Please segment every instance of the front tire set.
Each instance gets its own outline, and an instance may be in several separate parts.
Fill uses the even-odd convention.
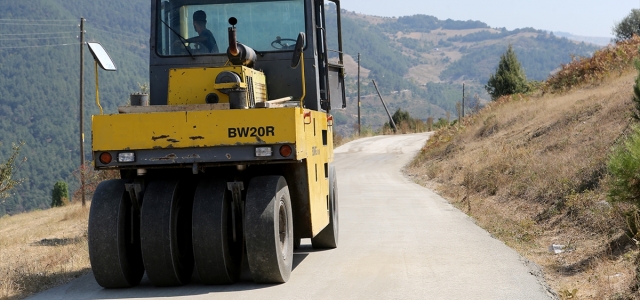
[[[251,179],[246,194],[246,204],[243,209],[235,204],[224,180],[202,179],[194,188],[185,181],[173,180],[152,181],[147,185],[140,213],[133,210],[128,194],[125,190],[125,180],[111,180],[103,182],[96,189],[91,207],[88,230],[90,259],[96,281],[105,288],[119,288],[135,286],[139,283],[145,270],[150,281],[157,286],[176,286],[188,283],[195,268],[201,281],[206,284],[229,284],[237,281],[240,274],[242,258],[245,251],[252,278],[259,283],[283,283],[289,279],[293,264],[293,227],[291,201],[287,184],[283,176],[262,176]],[[244,229],[242,220],[244,213]]]

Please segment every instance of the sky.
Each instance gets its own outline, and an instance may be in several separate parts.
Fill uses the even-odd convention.
[[[531,27],[542,30],[567,32],[579,36],[606,37],[612,37],[612,27],[630,13],[633,8],[640,8],[640,0],[581,0],[540,0],[532,1],[510,0],[448,0],[444,1],[428,0],[341,0],[341,8],[358,13],[370,15],[393,17],[406,16],[418,14],[432,15],[440,19],[469,20],[476,20],[484,22],[493,27],[506,27],[509,31],[518,28]]]

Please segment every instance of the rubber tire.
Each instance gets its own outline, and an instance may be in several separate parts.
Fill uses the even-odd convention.
[[[241,266],[243,251],[242,215],[236,209],[236,242],[233,241],[232,220],[232,194],[227,189],[225,181],[210,179],[202,179],[199,183],[195,191],[193,208],[192,229],[192,238],[195,266],[202,284],[229,284],[237,282],[241,272]]]
[[[244,230],[248,262],[253,280],[259,283],[283,283],[288,281],[292,270],[293,256],[293,222],[290,195],[286,180],[281,176],[263,176],[253,178],[249,184],[246,197],[245,214],[245,226]],[[283,222],[283,231],[284,235],[280,235],[280,227]]]
[[[172,180],[152,181],[146,188],[141,211],[141,246],[143,261],[149,280],[156,286],[176,286],[186,284],[190,281],[194,266],[191,233],[192,222],[191,218],[193,198],[193,190],[182,181]]]
[[[144,273],[138,233],[138,228],[134,228],[134,242],[131,243],[132,209],[131,202],[128,195],[125,191],[125,180],[115,180],[102,181],[95,190],[91,204],[88,226],[88,236],[89,256],[94,276],[98,284],[105,288],[124,288],[138,285]],[[139,224],[138,216],[134,215],[133,227]]]
[[[313,248],[320,249],[330,249],[337,248],[338,244],[339,232],[338,196],[337,179],[335,168],[333,165],[330,165],[329,170],[329,224],[319,233],[314,237],[311,240]]]

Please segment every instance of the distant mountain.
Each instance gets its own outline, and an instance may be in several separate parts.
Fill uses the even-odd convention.
[[[562,37],[564,37],[570,40],[581,42],[589,43],[601,46],[606,46],[610,44],[612,39],[613,38],[604,37],[600,37],[580,36],[574,35],[570,33],[566,32],[554,31],[556,32],[552,32],[557,36]]]
[[[78,124],[79,62],[78,24],[81,16],[87,18],[86,29],[87,40],[102,42],[118,67],[118,72],[100,72],[100,98],[106,114],[116,112],[116,106],[126,104],[129,93],[139,91],[139,85],[148,82],[149,2],[145,0],[84,1],[79,0],[33,0],[29,1],[5,1],[0,12],[0,144],[0,160],[8,156],[11,143],[26,142],[21,154],[29,159],[21,164],[16,177],[26,180],[0,208],[0,215],[49,207],[51,190],[56,180],[68,181],[72,194],[79,185],[72,172],[79,167],[79,128]],[[400,107],[418,118],[456,116],[456,103],[462,99],[462,84],[465,83],[468,104],[476,94],[485,101],[489,98],[483,88],[490,73],[495,70],[501,54],[512,44],[530,79],[543,80],[554,68],[571,60],[571,54],[587,56],[598,48],[591,45],[577,43],[534,29],[505,30],[492,28],[480,21],[441,20],[433,16],[419,15],[396,18],[383,18],[343,11],[342,17],[344,48],[346,56],[348,109],[334,111],[337,132],[350,134],[357,119],[356,94],[357,54],[361,52],[362,78],[362,119],[365,126],[377,128],[388,120],[370,80],[375,79],[392,112]],[[85,51],[85,157],[90,160],[90,114],[96,114],[94,69],[92,57]],[[336,45],[330,43],[330,48],[336,49]]]
[[[561,64],[570,62],[573,56],[589,56],[600,47],[590,44],[572,41],[545,31],[528,28],[509,30],[502,28],[492,28],[480,21],[467,21],[443,20],[427,15],[415,15],[396,18],[370,16],[348,11],[342,12],[346,54],[350,56],[347,60],[347,92],[352,104],[344,112],[336,112],[338,132],[347,133],[352,131],[357,120],[356,89],[356,55],[361,52],[361,65],[366,69],[361,94],[368,95],[361,108],[365,125],[377,128],[388,120],[370,81],[374,78],[381,88],[392,111],[401,108],[410,112],[415,118],[426,119],[430,117],[445,118],[448,111],[450,116],[456,117],[456,103],[462,101],[462,85],[465,84],[466,104],[475,104],[475,97],[482,101],[490,101],[484,87],[491,73],[495,72],[501,54],[505,52],[509,44],[513,46],[529,80],[544,80]]]

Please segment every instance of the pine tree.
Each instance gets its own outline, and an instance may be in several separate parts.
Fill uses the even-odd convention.
[[[56,207],[65,206],[69,201],[68,184],[64,181],[59,181],[55,183],[55,184],[52,191],[52,198],[51,207]]]
[[[494,100],[502,96],[520,93],[526,93],[529,89],[527,82],[526,76],[521,66],[511,45],[509,45],[507,52],[501,56],[499,64],[495,74],[490,75],[490,78],[485,88],[492,98]]]

